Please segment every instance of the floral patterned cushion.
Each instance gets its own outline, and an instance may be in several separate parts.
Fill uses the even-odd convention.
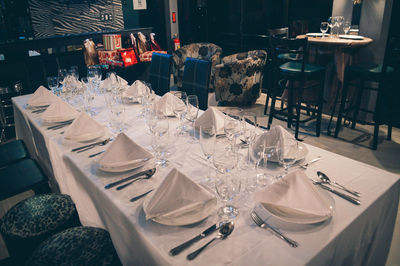
[[[68,229],[52,236],[45,241],[36,249],[25,265],[108,265],[121,265],[108,232],[103,229],[91,227],[85,227],[81,226]]]
[[[187,57],[211,61],[212,66],[211,66],[210,89],[214,82],[214,69],[215,65],[219,64],[221,59],[222,49],[218,46],[214,44],[210,43],[194,43],[192,44],[186,45],[177,50],[173,53],[174,71],[174,76],[178,87],[182,87],[182,81],[184,69],[184,64]]]
[[[222,58],[221,64],[215,66],[215,80],[214,85],[216,100],[220,102],[239,105],[251,105],[257,100],[260,95],[260,87],[262,80],[262,74],[266,61],[267,53],[263,50],[255,50],[252,51],[235,54]]]

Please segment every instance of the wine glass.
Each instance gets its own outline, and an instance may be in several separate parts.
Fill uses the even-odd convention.
[[[185,133],[183,122],[184,121],[186,110],[187,112],[186,99],[187,97],[186,92],[178,91],[173,91],[172,94],[180,100],[181,101],[174,101],[172,104],[173,112],[175,116],[179,119],[179,123],[177,135],[184,135]]]
[[[79,78],[79,74],[78,67],[76,66],[71,66],[69,70],[68,69],[68,74],[72,75],[73,76],[78,80]]]
[[[297,159],[297,155],[299,151],[298,141],[294,139],[281,139],[278,141],[277,152],[279,164],[283,166],[284,168],[284,174],[281,175],[281,177],[287,176],[289,168],[295,163]]]
[[[169,143],[169,123],[165,116],[158,115],[154,115],[149,119],[153,119],[149,123],[151,124],[150,129],[152,134],[151,145],[154,152],[155,158],[157,159],[156,164],[164,168],[168,166],[168,162],[166,158],[167,150]]]
[[[345,34],[348,35],[349,32],[351,27],[351,22],[349,21],[345,21],[343,24],[343,29]]]
[[[192,137],[191,137],[189,142],[192,143],[196,143],[197,141],[197,139],[195,137],[195,119],[196,121],[198,115],[199,109],[198,97],[195,95],[190,95],[188,96],[187,97],[187,110],[185,115],[185,119],[191,122],[193,132]]]
[[[337,16],[336,18],[336,22],[338,29],[337,35],[338,34],[340,33],[340,30],[344,21],[344,17],[342,16]]]
[[[328,22],[321,22],[320,26],[320,30],[322,33],[322,38],[324,38],[326,33],[328,30],[329,26]]]
[[[251,185],[254,187],[264,187],[270,184],[274,181],[274,177],[264,171],[259,172],[262,165],[267,168],[269,162],[271,162],[273,158],[277,159],[277,146],[268,144],[266,139],[262,134],[257,137],[257,140],[253,142],[251,152],[255,158],[256,176],[255,184]]]
[[[242,129],[241,126],[241,120],[237,119],[236,118],[229,115],[226,115],[224,118],[224,131],[227,137],[230,141],[230,148],[233,149],[234,149],[236,142],[236,138],[239,136]]]
[[[125,130],[124,125],[125,120],[124,117],[125,108],[123,103],[123,99],[122,92],[117,90],[117,91],[110,92],[114,94],[112,98],[111,99],[111,110],[113,125],[113,130],[115,133],[119,133]]]
[[[336,17],[329,17],[328,20],[328,25],[330,29],[330,38],[333,38],[334,36],[334,32],[333,30],[336,25]]]
[[[200,136],[199,136],[201,148],[203,153],[206,157],[207,161],[207,177],[205,181],[208,186],[211,182],[210,168],[211,160],[211,159],[214,153],[216,138],[216,131],[214,125],[210,125],[208,126],[200,126]]]
[[[57,87],[58,89],[58,78],[56,77],[47,77],[47,83],[49,88],[50,88],[54,95],[60,96],[59,95],[59,93]]]
[[[65,69],[58,69],[58,76],[57,76],[58,78],[59,88],[60,86],[59,91],[63,90],[62,89],[62,85],[63,87],[64,80],[67,75],[67,70]]]
[[[215,147],[213,157],[213,163],[217,170],[217,174],[215,182],[215,188],[218,196],[220,200],[224,202],[224,206],[220,207],[217,213],[222,220],[228,219],[232,219],[236,217],[239,213],[238,209],[231,204],[228,204],[233,200],[235,196],[238,192],[240,188],[240,183],[238,179],[232,174],[232,170],[236,167],[237,163],[237,153],[234,149],[229,148],[230,142],[227,138],[219,138],[216,140]]]

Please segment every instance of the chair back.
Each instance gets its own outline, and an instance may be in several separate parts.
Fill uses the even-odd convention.
[[[166,54],[156,53],[152,53],[152,59],[150,67],[149,76],[149,81],[153,89],[156,94],[161,96],[170,91],[170,81],[172,61],[172,55]]]
[[[203,60],[187,57],[185,62],[183,78],[182,85],[182,89],[189,95],[198,95],[199,107],[202,110],[206,110],[208,106],[208,94],[210,78],[211,70],[211,62]]]
[[[400,95],[400,91],[397,85],[399,81],[400,73],[400,38],[391,38],[386,48],[384,62],[382,68],[382,79],[379,85],[376,108],[374,115],[374,121],[380,124],[385,124],[393,126],[400,128],[400,107],[399,103]]]

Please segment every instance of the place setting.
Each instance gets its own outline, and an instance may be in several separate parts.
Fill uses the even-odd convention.
[[[45,87],[43,86],[39,86],[39,87],[31,96],[27,102],[26,107],[28,109],[33,113],[39,114],[44,112],[48,108],[50,104],[57,100],[57,96],[56,96],[49,90]]]

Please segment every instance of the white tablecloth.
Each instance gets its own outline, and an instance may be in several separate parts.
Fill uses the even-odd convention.
[[[40,114],[33,114],[25,107],[30,95],[13,98],[17,136],[25,141],[31,153],[46,150],[46,154],[36,155],[44,168],[48,159],[55,179],[61,192],[70,195],[76,204],[82,224],[104,228],[108,230],[120,258],[124,265],[220,265],[224,264],[245,265],[384,265],[389,250],[398,207],[400,185],[399,176],[360,162],[308,145],[309,152],[306,161],[321,155],[323,160],[311,165],[306,171],[308,177],[316,177],[316,170],[322,171],[339,182],[356,189],[362,193],[362,205],[356,206],[334,195],[330,196],[335,205],[335,212],[332,218],[322,223],[310,225],[296,225],[284,223],[278,223],[281,229],[301,245],[297,248],[292,248],[269,232],[256,226],[249,216],[250,210],[256,205],[250,197],[241,197],[236,203],[241,214],[235,219],[235,231],[225,240],[216,242],[201,254],[193,261],[186,261],[186,255],[208,241],[211,237],[200,241],[187,250],[174,257],[167,254],[170,249],[196,235],[212,224],[218,221],[216,214],[196,224],[187,226],[166,226],[150,221],[146,221],[142,206],[143,199],[130,203],[130,198],[146,190],[146,186],[137,183],[119,192],[112,189],[104,190],[104,185],[120,178],[122,174],[108,174],[97,169],[96,158],[90,159],[86,156],[106,148],[101,146],[79,154],[70,152],[71,148],[82,144],[65,141],[60,133],[64,130],[47,130],[40,118]],[[207,175],[207,163],[199,144],[188,144],[186,138],[176,138],[171,133],[170,166],[163,169],[159,167],[151,182],[159,183],[172,167],[176,167],[194,180],[199,181]],[[127,134],[136,142],[147,148],[150,144],[150,136],[143,120],[136,117],[140,109],[139,105],[127,105],[125,114],[128,127]],[[95,118],[102,122],[108,121],[103,98],[96,100],[98,114]],[[170,118],[170,131],[174,131],[178,120]],[[36,127],[36,134],[32,139],[32,127]]]

